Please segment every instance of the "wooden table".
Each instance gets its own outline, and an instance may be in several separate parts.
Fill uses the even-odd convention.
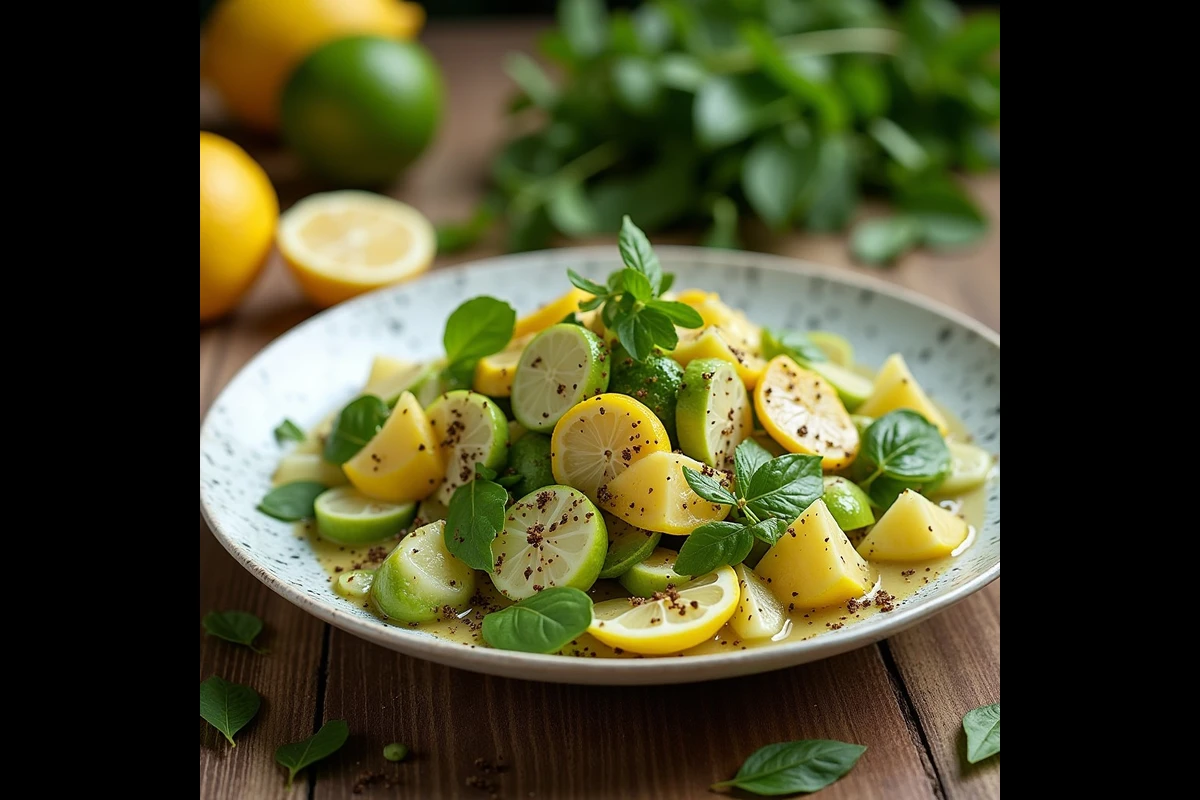
[[[967,767],[960,719],[967,710],[1000,698],[1000,582],[888,641],[828,660],[762,675],[702,684],[649,687],[575,687],[487,677],[416,660],[357,639],[305,614],[263,586],[228,555],[200,520],[200,611],[242,609],[263,618],[266,656],[200,634],[200,680],[213,674],[255,687],[264,698],[262,710],[231,750],[216,731],[200,721],[200,777],[202,798],[337,798],[359,796],[418,798],[660,798],[709,797],[708,784],[731,777],[746,755],[766,743],[803,738],[833,738],[869,746],[852,773],[822,792],[821,798],[959,798],[1000,796],[1000,758]],[[505,135],[501,109],[510,87],[499,66],[506,51],[529,48],[541,25],[526,22],[433,25],[422,37],[443,66],[449,99],[442,131],[425,157],[392,191],[436,220],[464,216],[480,194],[488,156]],[[775,238],[751,232],[753,247],[879,275],[950,304],[999,331],[1000,305],[999,174],[970,180],[969,188],[996,222],[986,242],[973,251],[952,255],[914,254],[884,273],[850,265],[842,236],[796,234]],[[200,330],[200,416],[243,364],[270,341],[312,313],[276,257],[237,315]],[[214,98],[201,87],[201,128],[224,133],[243,143],[271,174],[284,208],[319,186],[305,181],[294,161],[276,145],[229,129]],[[352,734],[341,752],[304,773],[289,794],[272,754],[279,744],[308,737],[323,720],[347,719]],[[381,750],[393,740],[409,744],[414,755],[398,766],[383,760]],[[499,243],[487,242],[469,252],[437,259],[440,266],[497,253]],[[503,772],[483,772],[476,759],[502,760],[510,766]]]

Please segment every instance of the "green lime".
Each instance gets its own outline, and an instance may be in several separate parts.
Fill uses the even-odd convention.
[[[497,471],[505,467],[508,451],[508,423],[502,412],[489,397],[467,390],[455,390],[443,394],[427,408],[427,417],[438,441],[446,467],[445,478],[434,494],[435,499],[448,505],[455,491],[460,485],[474,480],[476,462]]]
[[[527,433],[510,446],[508,462],[510,473],[521,477],[521,481],[510,488],[514,497],[522,497],[536,490],[556,483],[551,466],[551,439],[547,434]]]
[[[665,591],[669,585],[682,586],[689,578],[678,576],[673,569],[678,552],[657,546],[646,559],[634,565],[627,571],[618,577],[619,583],[634,596],[651,598],[655,593]]]
[[[491,548],[495,566],[492,581],[495,587],[513,601],[529,597],[545,588],[567,586],[586,591],[595,583],[605,560],[607,541],[605,523],[597,507],[578,490],[562,485],[550,485],[524,496],[508,509],[504,528],[493,542]]]
[[[814,330],[807,333],[808,339],[823,352],[832,363],[845,367],[852,367],[854,363],[854,349],[852,344],[844,337],[839,334],[827,331]]]
[[[987,480],[993,465],[993,457],[989,452],[969,443],[948,441],[947,445],[951,456],[951,470],[949,475],[936,489],[937,495],[957,494],[976,488]]]
[[[548,327],[533,338],[523,351],[514,376],[511,399],[515,419],[530,431],[549,433],[566,411],[589,397],[605,392],[609,384],[608,350],[594,333],[578,325],[560,323]]]
[[[649,408],[663,424],[673,445],[678,443],[676,428],[676,404],[684,374],[683,368],[671,358],[658,352],[649,355],[644,362],[636,362],[620,344],[614,346],[609,362],[611,373],[608,391],[634,397]]]
[[[417,42],[373,36],[354,36],[331,41],[312,52],[293,72],[283,92],[281,102],[282,133],[287,143],[317,173],[342,185],[372,186],[390,182],[415,160],[429,144],[440,122],[443,102],[442,80],[438,67],[425,48]]]
[[[444,546],[444,522],[438,521],[419,528],[403,538],[376,570],[369,594],[372,605],[385,618],[405,622],[421,622],[434,620],[441,616],[443,607],[448,606],[458,611],[467,608],[475,591],[476,571],[457,559]]]
[[[374,577],[374,570],[352,570],[339,574],[334,586],[335,591],[340,595],[350,600],[359,601],[367,599]]]
[[[635,527],[626,521],[603,512],[608,538],[607,554],[598,578],[615,578],[621,576],[635,565],[643,561],[650,556],[662,537],[661,533],[648,531]]]
[[[812,362],[806,365],[808,369],[822,376],[834,387],[847,410],[853,410],[863,403],[870,395],[874,385],[872,379],[864,376],[847,367],[841,366],[830,361]]]
[[[752,402],[733,365],[726,361],[715,358],[702,358],[691,361],[684,372],[682,386],[679,392],[676,414],[680,446],[684,453],[710,466],[728,470],[733,469],[735,447],[753,433]]]
[[[861,488],[844,477],[830,475],[824,477],[824,489],[823,500],[834,519],[843,531],[853,530],[874,524],[875,521],[869,498]]]
[[[368,543],[383,540],[400,532],[413,520],[416,510],[416,503],[395,504],[372,499],[350,486],[340,486],[326,491],[317,497],[314,504],[317,531],[321,537],[335,543],[348,545]]]

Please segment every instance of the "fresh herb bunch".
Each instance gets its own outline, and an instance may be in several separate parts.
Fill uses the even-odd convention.
[[[851,241],[856,257],[870,263],[886,263],[917,245],[952,246],[975,242],[986,230],[986,218],[952,180],[953,169],[986,170],[999,164],[999,15],[983,11],[964,18],[950,0],[910,0],[895,14],[874,0],[766,0],[734,4],[705,0],[651,0],[633,11],[606,11],[603,0],[560,0],[557,28],[542,35],[538,49],[564,76],[558,84],[527,54],[511,54],[506,68],[520,90],[509,109],[514,117],[534,116],[535,129],[510,141],[491,164],[494,193],[470,221],[444,230],[442,246],[466,246],[486,232],[493,218],[506,220],[510,250],[543,248],[555,232],[574,237],[617,231],[627,212],[651,233],[676,224],[707,225],[705,245],[738,247],[738,219],[748,211],[774,229],[840,230],[851,222],[861,194],[875,192],[895,202],[897,215],[860,224]]]

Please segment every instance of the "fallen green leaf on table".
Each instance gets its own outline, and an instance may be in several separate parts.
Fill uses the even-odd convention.
[[[245,645],[257,653],[266,652],[254,646],[254,640],[262,630],[263,624],[259,618],[247,612],[239,611],[213,612],[206,614],[202,622],[207,634],[236,644]]]
[[[818,791],[834,782],[851,770],[867,748],[860,745],[831,740],[801,740],[767,745],[754,752],[743,764],[733,779],[713,784],[712,789],[735,788],[756,794],[769,796]]]
[[[974,764],[1000,752],[1000,703],[978,707],[968,712],[963,719],[963,727],[967,737],[967,762]]]
[[[343,720],[330,720],[324,724],[316,734],[302,741],[280,746],[275,752],[275,760],[288,770],[287,788],[291,788],[294,778],[298,772],[306,767],[331,755],[342,747],[349,735],[347,723]]]
[[[233,736],[255,717],[261,705],[261,699],[255,690],[247,686],[229,682],[215,675],[200,683],[200,716],[220,731],[232,746],[237,746]]]

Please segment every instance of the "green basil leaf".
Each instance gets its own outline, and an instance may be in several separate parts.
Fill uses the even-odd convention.
[[[663,273],[659,290],[661,294],[668,292],[674,283],[675,277],[674,273]]]
[[[289,419],[285,419],[274,429],[273,433],[277,444],[282,444],[286,441],[304,442],[306,438],[305,432],[296,423]]]
[[[750,149],[742,163],[742,185],[751,208],[773,229],[780,230],[788,224],[799,199],[801,189],[810,178],[816,165],[815,148],[795,148],[778,135],[770,135],[759,139]]]
[[[865,489],[872,503],[882,509],[887,509],[894,503],[901,493],[909,489],[920,490],[924,484],[919,481],[913,481],[908,479],[880,476],[866,484]]]
[[[746,507],[759,517],[772,516],[791,522],[824,493],[823,477],[820,456],[801,454],[786,454],[773,459],[762,466],[756,471],[745,494]]]
[[[584,312],[592,310],[598,307],[606,301],[606,298],[602,296],[597,296],[590,299],[579,302],[579,310]]]
[[[645,307],[637,314],[641,323],[650,331],[654,344],[668,351],[672,350],[678,345],[678,334],[670,317],[662,311],[655,308]]]
[[[507,55],[505,61],[505,71],[537,107],[550,110],[558,100],[557,88],[538,63],[524,53],[512,52]]]
[[[909,409],[900,409],[885,414],[869,426],[864,433],[861,453],[884,477],[903,478],[915,481],[931,481],[948,471],[950,463],[950,454],[943,438],[936,427],[917,412]]]
[[[497,471],[488,467],[482,462],[475,462],[475,474],[476,478],[486,481],[495,481],[497,475]]]
[[[652,352],[654,344],[654,338],[652,333],[642,320],[642,313],[633,313],[615,320],[615,327],[620,343],[635,361],[644,361]],[[606,312],[612,304],[605,306]]]
[[[617,101],[625,110],[636,116],[647,116],[653,113],[661,102],[662,90],[655,67],[649,59],[639,56],[630,55],[617,58],[611,66],[614,95]]]
[[[801,366],[828,360],[827,356],[821,348],[811,341],[807,334],[797,331],[763,328],[762,335],[762,349],[764,358],[769,359],[781,354],[787,355]]]
[[[242,644],[259,653],[265,652],[254,646],[254,640],[262,632],[263,622],[256,616],[244,611],[234,611],[214,612],[207,613],[201,622],[207,634],[236,644]]]
[[[836,136],[826,139],[820,146],[817,167],[806,193],[805,204],[808,209],[806,219],[810,228],[821,231],[840,230],[851,218],[858,201],[857,178],[857,167],[852,146],[847,136]]]
[[[341,410],[335,419],[325,443],[323,456],[326,461],[333,464],[342,464],[354,457],[376,434],[386,421],[389,414],[387,404],[380,398],[370,395],[363,395],[350,403]]]
[[[275,760],[288,770],[287,788],[291,787],[296,774],[306,767],[331,755],[342,747],[349,735],[347,723],[343,720],[330,720],[324,724],[318,732],[311,737],[302,741],[280,746],[275,753]]]
[[[870,219],[856,225],[851,238],[851,250],[856,260],[873,265],[888,264],[920,244],[923,226],[916,218],[904,215]]]
[[[440,376],[442,384],[442,392],[461,389],[471,389],[473,385],[475,370],[479,359],[470,359],[450,363],[441,371]]]
[[[592,601],[584,591],[570,587],[556,587],[543,590],[505,609],[491,613],[484,617],[482,628],[483,639],[490,645],[499,649],[545,654],[557,652],[587,630],[592,620]]]
[[[778,103],[785,94],[760,75],[755,74],[743,76],[718,76],[705,80],[698,88],[693,106],[693,124],[698,145],[708,150],[714,150],[743,141],[753,132],[783,118],[790,108],[786,103]]]
[[[746,528],[753,537],[769,545],[774,545],[788,528],[790,522],[776,518],[767,518]]]
[[[963,717],[963,727],[967,737],[967,761],[973,764],[1000,752],[1000,703],[974,708]]]
[[[861,119],[871,119],[881,116],[888,110],[891,100],[891,92],[886,74],[876,66],[862,60],[852,60],[846,62],[839,71],[838,81],[851,106]]]
[[[683,470],[684,477],[691,488],[695,493],[704,499],[714,503],[730,505],[737,505],[737,498],[720,483],[716,477],[717,473],[714,469],[712,477],[685,466]]]
[[[847,126],[849,116],[845,101],[835,85],[812,79],[794,66],[784,54],[776,40],[762,23],[744,23],[740,30],[740,38],[750,49],[764,74],[806,105],[813,108],[826,131],[840,131]]]
[[[228,682],[215,675],[200,683],[200,716],[220,731],[232,746],[237,746],[233,736],[255,717],[261,706],[261,698],[255,690],[247,686]]]
[[[669,318],[672,323],[681,327],[693,329],[703,327],[704,321],[700,314],[691,306],[675,301],[651,300],[646,304],[647,308],[660,312]]]
[[[256,510],[282,521],[297,521],[314,517],[314,499],[328,489],[323,484],[311,481],[296,481],[273,488],[263,499]]]
[[[732,522],[717,521],[701,525],[685,538],[673,568],[674,572],[681,576],[697,576],[706,574],[723,565],[734,565],[742,562],[748,555],[753,546],[754,536],[745,525]]]
[[[649,280],[645,275],[638,271],[630,268],[625,268],[623,276],[623,282],[626,291],[631,294],[640,302],[645,302],[651,299],[652,293],[652,289]]]
[[[778,795],[817,791],[833,783],[848,772],[866,750],[865,746],[830,740],[802,740],[768,745],[754,752],[743,764],[734,779],[713,784],[712,789],[733,787],[760,795]]]
[[[747,438],[737,445],[735,449],[735,488],[738,496],[744,497],[751,484],[754,475],[760,467],[772,460],[772,454],[751,438]]]
[[[609,21],[607,12],[602,0],[562,0],[558,3],[557,16],[559,25],[574,54],[581,59],[590,59],[602,53],[608,45],[609,33]]]
[[[644,275],[648,280],[654,296],[660,292],[662,272],[660,262],[653,250],[645,233],[633,223],[629,215],[624,215],[618,241],[619,251],[626,266]]]
[[[454,310],[447,321],[443,341],[448,362],[452,363],[482,358],[502,350],[511,340],[516,320],[516,312],[509,303],[487,296],[481,296],[466,301]]]
[[[444,533],[444,541],[447,548],[454,556],[473,568],[493,573],[494,569],[491,544],[503,527],[505,507],[508,500],[508,492],[504,487],[489,480],[476,479],[458,487],[452,496],[448,508]]]
[[[568,277],[573,286],[582,290],[590,293],[599,297],[605,297],[608,293],[607,288],[588,279],[580,275],[573,270],[569,269],[567,271]]]

